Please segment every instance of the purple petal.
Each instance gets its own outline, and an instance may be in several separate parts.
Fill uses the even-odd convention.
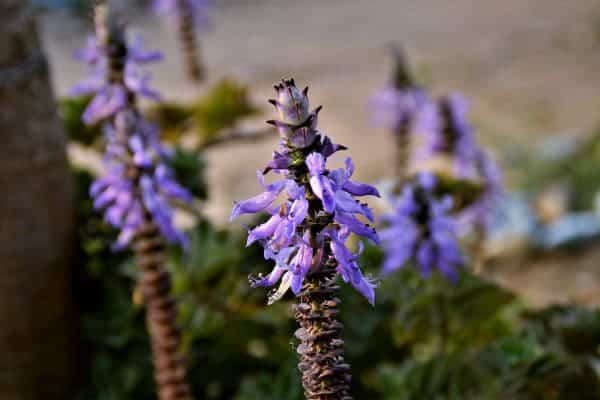
[[[300,247],[297,254],[292,262],[293,268],[293,276],[291,286],[292,292],[297,295],[299,294],[302,288],[302,284],[305,277],[312,265],[313,254],[313,250],[310,246],[302,244]]]
[[[117,86],[110,86],[99,92],[88,106],[83,115],[83,120],[86,124],[90,125],[95,123],[114,114],[127,104],[127,94],[124,88]]]
[[[275,266],[269,275],[263,278],[257,279],[253,279],[251,283],[251,287],[255,288],[262,287],[270,287],[274,286],[281,277],[286,270],[287,269]]]
[[[368,184],[355,182],[348,180],[343,185],[343,189],[355,196],[365,196],[369,195],[371,196],[380,197],[380,194],[376,188]]]
[[[322,154],[324,158],[328,158],[332,155],[338,151],[346,150],[347,149],[344,145],[333,144],[330,138],[326,136],[325,136],[322,141],[319,152]]]
[[[351,157],[347,157],[345,160],[345,164],[347,176],[347,178],[350,178],[354,173],[354,169],[355,169],[353,161]]]
[[[92,76],[73,86],[69,92],[70,96],[83,96],[95,94],[102,90],[106,84],[103,76]]]
[[[291,245],[295,236],[296,224],[284,218],[275,230],[269,243],[270,246],[277,249],[286,247]]]
[[[360,236],[366,237],[370,240],[375,244],[379,244],[380,241],[375,229],[363,223],[351,214],[340,212],[335,212],[334,220],[340,224],[345,226],[352,232]]]
[[[292,205],[289,212],[288,217],[294,224],[298,225],[307,217],[309,205],[308,202],[305,198],[300,198],[302,199],[295,200]]]
[[[352,282],[353,287],[367,299],[369,303],[373,306],[375,305],[375,290],[377,287],[377,285],[367,278],[365,278],[360,272],[360,278],[357,282],[353,281]]]
[[[282,220],[281,215],[275,214],[268,220],[264,223],[249,231],[246,246],[249,246],[258,240],[262,240],[267,238],[273,235],[275,231],[278,227]]]
[[[121,231],[113,248],[116,250],[121,250],[127,247],[134,237],[136,233],[136,230],[131,228],[126,228]]]
[[[322,174],[325,170],[325,158],[319,153],[313,152],[307,156],[306,160],[306,164],[308,169],[311,176],[317,176]]]
[[[94,208],[98,210],[104,209],[108,205],[113,202],[118,194],[117,190],[113,187],[108,186],[102,193],[95,197],[94,202]]]
[[[271,192],[265,192],[247,200],[235,203],[230,218],[232,220],[243,214],[251,214],[259,212],[264,210],[274,202],[278,195],[277,193]]]
[[[329,213],[333,213],[335,209],[335,199],[333,189],[330,180],[326,177],[321,175],[317,175],[310,178],[310,185],[314,193],[322,202],[325,211]]]
[[[278,171],[285,170],[289,168],[291,164],[291,159],[288,155],[279,153],[274,151],[272,162],[271,160],[262,173],[265,174],[272,170]]]
[[[103,191],[109,186],[109,182],[107,180],[103,179],[97,179],[91,184],[89,192],[91,197],[96,197],[99,193]]]

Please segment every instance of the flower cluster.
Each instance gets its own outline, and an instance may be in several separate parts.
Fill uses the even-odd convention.
[[[429,277],[434,269],[439,270],[444,276],[453,281],[457,279],[457,267],[464,265],[458,242],[458,228],[456,220],[450,213],[452,209],[452,198],[446,195],[440,198],[435,197],[437,181],[435,175],[428,173],[421,173],[416,177],[415,182],[405,185],[401,194],[394,202],[394,210],[390,215],[386,215],[383,220],[387,224],[387,228],[380,233],[386,253],[386,257],[383,266],[383,273],[386,274],[404,267],[410,260],[415,261],[424,277]]]
[[[167,164],[168,151],[161,145],[157,128],[145,120],[138,111],[135,102],[137,95],[158,100],[158,94],[148,87],[149,75],[144,75],[139,72],[138,66],[161,59],[160,53],[143,51],[139,40],[128,46],[123,39],[124,35],[111,33],[103,39],[90,39],[86,48],[76,55],[87,62],[93,70],[93,76],[76,87],[76,92],[94,95],[82,118],[88,124],[102,123],[106,141],[105,168],[107,173],[94,182],[90,191],[96,209],[104,210],[105,221],[121,230],[115,247],[122,248],[128,245],[142,226],[149,220],[156,224],[167,240],[184,244],[185,236],[173,226],[173,212],[168,200],[176,199],[186,202],[191,201],[191,195],[176,182],[173,172]]]
[[[294,294],[300,294],[305,276],[325,265],[335,265],[337,273],[373,303],[375,285],[361,273],[358,263],[359,250],[356,254],[345,245],[351,232],[378,244],[379,239],[374,229],[363,221],[373,221],[373,215],[367,205],[358,201],[355,197],[371,195],[378,196],[377,190],[372,186],[351,180],[355,168],[351,159],[347,158],[344,168],[330,170],[325,166],[329,157],[345,147],[335,144],[317,130],[317,118],[320,108],[310,112],[307,90],[299,91],[292,79],[276,86],[276,99],[270,101],[278,110],[281,120],[269,122],[277,127],[282,139],[281,150],[274,153],[273,158],[264,171],[257,174],[265,192],[247,200],[236,203],[231,214],[232,219],[240,215],[264,212],[270,214],[270,219],[248,231],[248,245],[258,241],[264,248],[265,258],[276,263],[270,275],[253,279],[253,287],[271,287],[281,280],[280,287],[271,298],[271,302],[280,298],[290,287]],[[264,176],[270,170],[284,178],[269,184],[265,183]]]
[[[179,15],[181,8],[183,8],[190,13],[196,27],[205,27],[209,25],[209,11],[212,6],[212,0],[154,0],[152,5],[156,13],[160,15],[171,16]]]
[[[479,149],[467,118],[468,104],[465,98],[458,94],[454,93],[443,97],[436,102],[429,102],[419,115],[416,123],[419,127],[418,131],[422,133],[422,142],[415,152],[412,163],[426,162],[441,156],[449,157],[452,161],[454,175],[461,179],[474,179],[478,176],[477,163]]]
[[[125,48],[119,48],[116,43],[108,44],[103,44],[95,37],[89,37],[85,48],[74,53],[76,58],[88,64],[92,70],[91,74],[71,90],[72,95],[94,95],[93,99],[83,115],[84,122],[88,124],[94,124],[109,118],[128,106],[131,93],[155,101],[160,101],[160,95],[149,86],[151,74],[140,70],[143,65],[160,61],[162,57],[161,52],[144,50],[142,38],[138,37]],[[124,58],[123,74],[113,74],[115,66],[111,66],[109,61],[113,58]]]

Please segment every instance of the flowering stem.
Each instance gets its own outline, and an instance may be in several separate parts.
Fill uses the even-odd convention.
[[[344,341],[342,337],[343,325],[338,319],[340,301],[338,297],[340,288],[336,282],[336,269],[337,263],[328,246],[315,246],[319,234],[331,221],[332,217],[329,213],[322,214],[322,204],[309,184],[310,177],[304,163],[290,167],[290,174],[297,183],[305,188],[309,202],[308,217],[303,228],[310,232],[310,240],[314,253],[324,252],[320,256],[313,258],[313,265],[303,284],[302,289],[297,298],[297,303],[294,308],[296,321],[299,327],[295,334],[300,343],[297,349],[299,357],[298,367],[302,374],[302,382],[306,400],[351,400],[350,390],[351,368],[344,360]],[[310,145],[307,149],[295,149],[297,159],[305,159],[313,150]]]
[[[143,145],[134,146],[136,138],[142,140],[140,133],[145,126],[136,104],[136,93],[127,85],[126,68],[129,59],[135,56],[126,42],[124,26],[110,16],[110,11],[106,5],[99,3],[95,9],[96,40],[106,54],[107,68],[105,79],[110,86],[125,92],[125,99],[117,109],[106,116],[106,126],[111,127],[109,145],[116,146],[122,151],[116,156],[111,156],[113,161],[118,162],[120,183],[106,189],[96,197],[96,201],[107,193],[113,193],[121,187],[126,187],[127,191],[121,192],[119,199],[115,198],[106,215],[113,211],[120,215],[127,214],[118,221],[123,222],[121,234],[126,238],[133,238],[133,247],[137,266],[140,271],[138,286],[141,290],[146,309],[146,319],[152,347],[156,383],[159,400],[192,400],[191,390],[186,380],[186,367],[179,353],[180,335],[176,322],[177,314],[176,304],[170,293],[171,287],[169,274],[165,268],[165,245],[162,237],[169,238],[165,233],[164,220],[170,214],[161,209],[162,224],[156,218],[156,205],[161,199],[154,193],[150,193],[144,182],[153,184],[149,177],[151,173],[156,174],[161,166],[155,162],[136,162],[135,149]],[[164,180],[163,185],[170,184],[172,189],[175,182]],[[123,209],[117,208],[120,200]],[[127,239],[123,245],[130,244]],[[150,139],[149,135],[143,139]]]
[[[179,352],[180,340],[180,334],[176,326],[177,313],[176,304],[170,294],[171,282],[169,274],[164,267],[165,257],[165,248],[158,228],[151,222],[151,218],[147,217],[147,221],[136,237],[134,247],[136,263],[141,273],[140,280],[138,286],[141,290],[146,308],[146,318],[147,328],[150,334],[158,396],[159,400],[192,400],[191,391],[186,379],[187,372],[185,363]]]
[[[184,54],[184,61],[186,72],[189,78],[195,82],[199,82],[203,80],[205,76],[205,72],[202,64],[200,60],[200,54],[199,45],[195,35],[193,10],[191,10],[189,2],[185,0],[177,0],[178,16],[179,21],[178,21],[180,44]]]
[[[296,86],[292,78],[275,86],[276,99],[270,100],[279,113],[281,120],[266,121],[276,127],[282,139],[280,151],[274,152],[272,160],[258,176],[265,192],[234,204],[231,217],[267,211],[272,215],[268,220],[249,231],[247,245],[257,242],[263,245],[265,258],[276,262],[271,274],[249,277],[253,287],[273,287],[280,281],[279,287],[269,295],[269,305],[278,300],[290,289],[297,296],[298,302],[295,306],[295,316],[299,327],[294,335],[301,341],[297,349],[306,400],[351,400],[350,391],[351,370],[348,364],[344,362],[344,342],[342,338],[342,324],[337,320],[340,301],[338,297],[339,288],[336,282],[338,275],[360,292],[373,305],[375,301],[375,283],[363,275],[358,262],[362,247],[355,254],[345,245],[351,232],[364,237],[377,244],[379,240],[376,231],[356,216],[372,221],[374,217],[367,205],[355,198],[365,196],[379,196],[378,191],[370,185],[351,180],[355,167],[349,156],[343,169],[329,170],[326,166],[327,158],[346,147],[334,143],[317,130],[319,107],[310,112],[307,87],[301,92]],[[271,170],[286,178],[267,185],[263,176]],[[285,197],[279,206],[275,206],[278,197]]]
[[[394,134],[396,138],[395,144],[396,146],[395,173],[398,188],[401,187],[407,178],[408,174],[407,170],[410,156],[410,146],[411,142],[410,137],[411,124],[413,123],[413,117],[403,121],[396,128]],[[393,87],[399,90],[405,90],[417,87],[410,69],[406,54],[402,46],[398,44],[392,44],[390,47],[390,53],[393,59],[394,64],[394,68],[391,81]]]

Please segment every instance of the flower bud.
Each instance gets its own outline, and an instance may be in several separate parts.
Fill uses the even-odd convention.
[[[297,148],[303,148],[307,147],[313,143],[318,134],[317,125],[317,118],[320,107],[312,112],[309,111],[309,101],[307,96],[308,88],[301,91],[296,87],[293,79],[289,80],[284,80],[279,84],[275,86],[276,94],[276,98],[269,102],[275,106],[281,119],[281,120],[266,121],[276,127],[280,136],[285,142],[289,146]]]
[[[302,92],[296,87],[293,79],[291,80],[285,80],[280,84],[275,86],[276,92],[276,98],[274,104],[278,111],[282,122],[292,125],[299,125],[306,121],[310,114],[309,109],[309,101],[307,95],[307,89]]]

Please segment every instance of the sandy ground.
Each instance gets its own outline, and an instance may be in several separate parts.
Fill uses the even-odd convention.
[[[439,93],[450,90],[462,91],[472,98],[473,120],[483,141],[504,154],[531,145],[543,135],[559,133],[580,134],[596,123],[600,96],[596,82],[600,82],[600,5],[597,0],[479,0],[302,0],[223,0],[215,12],[213,29],[203,35],[202,45],[211,82],[230,74],[251,85],[257,104],[265,104],[277,79],[292,76],[302,85],[310,84],[312,102],[325,105],[320,123],[323,130],[348,147],[357,164],[358,178],[371,181],[389,172],[393,153],[389,136],[371,128],[365,104],[370,95],[385,82],[389,68],[383,48],[387,42],[400,41],[406,46],[414,63],[433,91]],[[232,200],[249,196],[258,190],[253,172],[267,160],[276,143],[274,139],[260,144],[215,149],[209,153],[212,199],[205,209],[215,220],[225,222]],[[84,43],[86,28],[80,21],[51,14],[44,19],[43,30],[58,93],[64,95],[85,71],[70,58],[71,51]],[[168,61],[155,68],[156,84],[169,99],[189,100],[206,88],[192,86],[181,77],[178,48],[171,31],[149,14],[131,16],[131,26],[142,33],[150,45],[166,52]],[[272,111],[265,106],[267,120]]]

